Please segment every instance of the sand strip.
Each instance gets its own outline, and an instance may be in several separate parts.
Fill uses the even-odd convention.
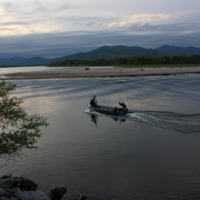
[[[14,79],[40,79],[59,78],[86,78],[103,77],[107,77],[134,76],[139,76],[160,75],[168,75],[183,74],[196,73],[200,73],[200,67],[176,67],[148,68],[123,68],[119,67],[121,68],[98,69],[82,70],[76,70],[56,71],[32,72],[18,73],[8,74],[4,74],[5,79],[9,80]]]

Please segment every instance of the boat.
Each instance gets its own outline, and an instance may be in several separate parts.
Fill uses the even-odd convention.
[[[88,105],[88,107],[90,110],[95,111],[99,113],[110,115],[120,115],[124,116],[124,115],[128,114],[128,110],[126,111],[113,110],[116,108],[114,107],[105,106],[101,105],[97,105],[97,107],[93,107],[90,105]]]

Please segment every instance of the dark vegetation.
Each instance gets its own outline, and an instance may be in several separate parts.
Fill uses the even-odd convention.
[[[182,55],[178,55],[174,56],[170,56],[154,57],[147,56],[139,57],[126,57],[122,58],[106,59],[103,58],[94,60],[67,60],[50,64],[50,66],[107,66],[116,65],[114,66],[121,65],[164,65],[189,64],[200,64],[200,55],[194,55],[190,56]]]
[[[10,96],[11,92],[16,89],[16,84],[2,80],[0,80],[0,158],[8,159],[20,154],[21,150],[25,148],[31,149],[32,148],[36,148],[35,143],[37,142],[37,138],[41,137],[41,132],[40,127],[49,125],[46,118],[37,114],[28,115],[25,109],[20,105],[24,102],[22,100],[14,96]]]

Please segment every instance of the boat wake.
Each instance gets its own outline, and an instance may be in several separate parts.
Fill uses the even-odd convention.
[[[200,113],[196,114],[189,114],[191,115],[177,113],[169,112],[149,111],[136,111],[138,112],[133,112],[126,115],[122,117],[116,116],[116,118],[122,118],[126,120],[135,120],[140,122],[145,123],[161,128],[168,130],[172,130],[187,134],[193,134],[199,136],[200,136]],[[109,117],[113,119],[116,119],[112,116],[111,116],[92,111],[88,109],[85,112],[92,115]]]
[[[137,112],[129,113],[127,116],[127,117],[135,119],[152,125],[157,127],[169,130],[174,130],[182,133],[199,135],[200,133],[200,113],[196,114],[193,114],[189,115],[176,113],[170,112],[162,112],[150,111],[146,112],[145,111],[141,112]]]
[[[105,116],[107,115],[103,114],[97,112],[93,110],[88,109],[84,111],[89,114],[93,114],[99,116]]]

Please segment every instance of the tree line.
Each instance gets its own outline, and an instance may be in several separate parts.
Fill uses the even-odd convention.
[[[101,66],[120,65],[159,65],[170,64],[168,65],[175,64],[200,64],[200,55],[190,55],[192,56],[186,55],[177,55],[173,56],[153,57],[148,56],[138,57],[128,57],[120,58],[108,59],[100,58],[102,59],[88,60],[67,60],[59,62],[51,63],[50,66],[63,66],[61,65],[68,66]]]

